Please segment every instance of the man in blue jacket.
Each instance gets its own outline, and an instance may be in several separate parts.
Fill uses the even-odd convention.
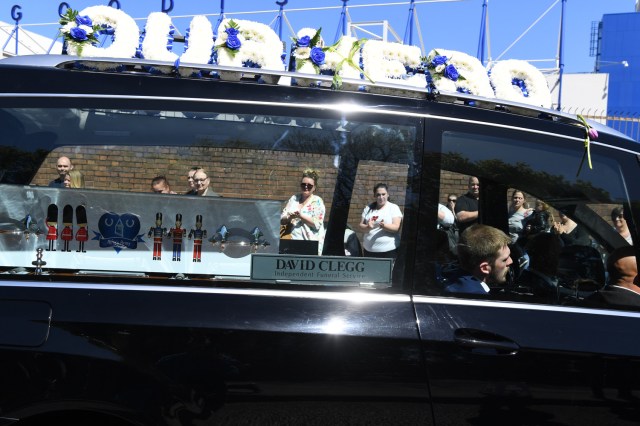
[[[513,263],[508,245],[511,241],[510,237],[498,229],[483,224],[474,224],[468,228],[461,234],[457,249],[460,265],[464,273],[455,281],[445,288],[445,292],[452,293],[478,294],[483,295],[488,294],[490,289],[489,285],[500,285],[506,283],[509,266]]]

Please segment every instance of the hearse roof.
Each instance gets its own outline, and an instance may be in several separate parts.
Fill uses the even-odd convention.
[[[234,74],[239,85],[248,82],[295,87],[308,90],[307,86],[291,84],[292,80],[312,80],[316,83],[313,90],[332,91],[332,76],[324,75],[311,75],[294,72],[260,69],[252,69],[215,65],[208,65],[183,63],[179,64],[134,58],[127,59],[101,58],[82,58],[66,55],[21,55],[0,60],[0,68],[35,67],[111,73],[134,73],[138,75],[157,75],[159,67],[164,69],[167,76],[185,79],[217,80],[221,72]],[[425,99],[435,102],[467,105],[483,109],[507,111],[514,114],[531,117],[544,117],[557,121],[569,123],[579,123],[575,115],[541,107],[495,98],[487,98],[459,92],[439,92],[435,90],[385,82],[375,82],[344,78],[341,91],[363,92],[412,99]],[[588,120],[589,125],[599,132],[608,134],[638,143],[621,132],[594,121]],[[197,77],[186,77],[179,75],[177,66],[182,72],[192,70]],[[97,64],[106,69],[96,71]]]

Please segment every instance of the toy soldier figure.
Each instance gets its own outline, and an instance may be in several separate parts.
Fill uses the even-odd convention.
[[[87,253],[84,247],[85,243],[88,239],[88,232],[87,225],[88,227],[87,219],[86,210],[84,206],[78,206],[76,209],[76,218],[78,229],[75,236],[75,240],[79,243],[77,252]]]
[[[185,229],[181,227],[182,223],[182,214],[176,214],[175,228],[171,228],[168,234],[169,238],[173,238],[173,261],[181,261],[181,255],[183,239],[186,233]]]
[[[73,207],[70,205],[66,205],[63,209],[63,223],[64,227],[61,233],[61,238],[63,242],[63,251],[69,252],[71,251],[69,247],[70,243],[73,239]]]
[[[196,219],[196,229],[191,229],[188,236],[190,240],[193,236],[193,262],[201,262],[201,254],[203,238],[204,240],[207,236],[207,231],[202,229],[202,216],[197,214]]]
[[[162,228],[162,213],[156,212],[156,218],[155,227],[151,227],[148,233],[148,237],[153,236],[154,243],[153,250],[153,260],[161,260],[162,246],[162,242],[163,238],[166,234],[166,228]]]
[[[47,251],[56,251],[55,246],[56,242],[58,238],[57,223],[58,218],[58,208],[56,204],[51,204],[48,208],[46,221],[47,231],[46,239],[48,242],[48,246]]]

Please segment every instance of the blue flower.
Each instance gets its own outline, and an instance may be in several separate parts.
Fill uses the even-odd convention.
[[[229,36],[226,42],[226,46],[230,49],[232,50],[236,50],[240,48],[241,46],[241,42],[237,36],[238,35],[229,35]]]
[[[239,33],[238,29],[231,27],[228,28],[224,31],[228,34],[229,38],[233,37],[237,37],[238,33]]]
[[[446,66],[443,72],[443,75],[453,81],[457,81],[459,77],[459,74],[455,66],[450,64]]]
[[[445,65],[448,59],[446,56],[438,55],[437,55],[432,59],[431,64],[433,67],[437,67],[439,65]]]
[[[78,15],[77,17],[76,15],[75,21],[78,26],[81,25],[85,25],[91,27],[93,26],[91,18],[88,16],[82,16]]]
[[[321,48],[315,47],[311,49],[310,56],[311,61],[316,65],[320,66],[320,65],[324,64],[325,58],[325,54],[324,52]]]
[[[297,40],[297,46],[300,47],[308,47],[310,44],[310,40],[311,40],[309,36],[304,36]]]
[[[88,39],[87,34],[85,30],[78,27],[73,27],[75,28],[71,28],[70,33],[69,31],[71,37],[75,40],[78,41],[84,41]]]

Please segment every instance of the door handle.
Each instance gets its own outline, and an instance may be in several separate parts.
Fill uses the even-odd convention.
[[[455,343],[476,353],[494,355],[514,355],[519,351],[520,347],[517,343],[505,337],[485,331],[467,328],[461,328],[454,331],[454,339]]]

